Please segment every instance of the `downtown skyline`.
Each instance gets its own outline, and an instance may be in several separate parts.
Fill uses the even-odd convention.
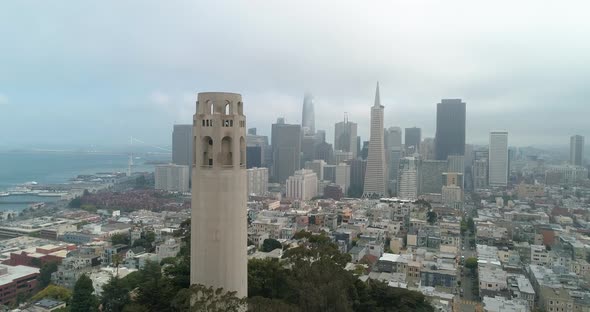
[[[256,127],[262,135],[270,135],[271,124],[278,117],[285,117],[288,123],[301,124],[301,108],[304,92],[310,91],[315,99],[316,130],[326,129],[328,139],[333,137],[333,126],[347,111],[350,120],[358,124],[358,135],[368,139],[372,90],[376,81],[381,83],[382,102],[385,107],[384,126],[421,127],[423,138],[435,136],[436,105],[442,98],[460,98],[467,103],[467,143],[486,144],[490,129],[508,129],[511,134],[511,144],[519,146],[546,144],[567,145],[572,134],[588,135],[584,117],[590,109],[585,103],[588,93],[584,83],[588,77],[590,44],[579,40],[590,26],[580,7],[536,7],[535,13],[529,10],[533,2],[525,1],[505,10],[498,4],[475,4],[459,1],[452,3],[377,4],[360,13],[352,3],[334,7],[334,3],[326,2],[309,9],[312,3],[282,4],[259,2],[256,10],[239,3],[220,3],[215,6],[185,2],[163,9],[154,2],[147,2],[140,8],[131,4],[118,4],[117,10],[77,3],[51,5],[40,2],[36,9],[28,11],[25,3],[1,4],[0,27],[19,31],[2,34],[5,48],[0,65],[0,148],[43,145],[126,144],[130,135],[157,145],[168,143],[171,124],[191,123],[196,92],[206,90],[234,90],[241,93],[248,102],[249,127]],[[221,77],[214,72],[218,69],[236,68],[235,75]],[[215,16],[222,14],[235,23],[222,23]],[[215,28],[215,33],[203,32],[203,26]],[[298,23],[298,16],[306,16],[307,23]],[[503,24],[497,25],[497,15],[501,12]],[[206,50],[197,43],[210,42]],[[338,14],[325,15],[326,10],[334,10]],[[542,128],[552,122],[551,132]],[[235,42],[218,39],[235,37]],[[569,51],[566,58],[558,51]]]

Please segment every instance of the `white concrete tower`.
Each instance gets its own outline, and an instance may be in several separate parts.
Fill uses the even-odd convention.
[[[508,136],[508,132],[504,130],[490,131],[489,156],[489,185],[493,187],[506,187],[508,183],[509,173]]]
[[[192,179],[191,252],[191,284],[201,284],[230,291],[236,291],[238,297],[247,297],[247,183],[246,160],[246,119],[243,113],[243,104],[240,94],[211,92],[198,94],[197,111],[193,118],[194,147]]]
[[[380,104],[379,84],[377,83],[375,99],[375,103],[371,110],[370,138],[369,143],[365,181],[363,195],[364,198],[377,198],[386,196],[387,192],[386,186],[387,176],[386,163],[384,147],[384,106]]]

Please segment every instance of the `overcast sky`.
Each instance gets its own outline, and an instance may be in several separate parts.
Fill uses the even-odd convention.
[[[568,144],[570,134],[587,135],[590,112],[590,6],[587,2],[491,1],[254,1],[104,1],[4,1],[0,3],[0,147],[43,144],[125,144],[131,135],[155,145],[170,145],[173,123],[191,123],[197,92],[226,91],[242,93],[249,127],[258,127],[260,133],[270,135],[270,125],[281,115],[290,123],[300,123],[304,91],[315,95],[316,128],[328,130],[328,141],[333,141],[333,125],[348,111],[351,120],[359,123],[359,135],[367,139],[370,107],[373,103],[375,84],[379,80],[386,126],[422,127],[424,137],[434,136],[436,107],[441,98],[462,98],[467,104],[467,142],[486,144],[489,130],[508,129],[511,145]]]

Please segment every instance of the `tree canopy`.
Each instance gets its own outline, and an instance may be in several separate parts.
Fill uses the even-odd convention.
[[[92,281],[87,275],[82,275],[75,284],[72,297],[71,303],[69,307],[71,312],[93,312],[98,311],[98,303],[97,299],[94,294],[94,290],[93,286]]]
[[[270,239],[266,239],[263,241],[262,250],[264,252],[269,252],[274,250],[280,248],[282,249],[282,245],[278,240],[272,239],[268,238]]]

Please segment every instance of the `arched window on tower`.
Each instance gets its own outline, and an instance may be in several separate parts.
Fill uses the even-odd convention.
[[[221,151],[220,160],[223,166],[232,166],[233,164],[232,149],[232,138],[227,136],[222,139]]]
[[[226,101],[226,103],[224,107],[224,114],[226,115],[230,115],[232,112],[231,107],[231,103],[228,101]]]
[[[240,137],[240,167],[242,167],[246,165],[246,145],[244,137]]]
[[[210,167],[213,166],[213,141],[211,137],[207,136],[204,136],[202,140],[202,152],[203,156],[202,161],[202,166]]]
[[[214,103],[210,100],[208,100],[207,103],[208,113],[210,114],[214,114]]]

